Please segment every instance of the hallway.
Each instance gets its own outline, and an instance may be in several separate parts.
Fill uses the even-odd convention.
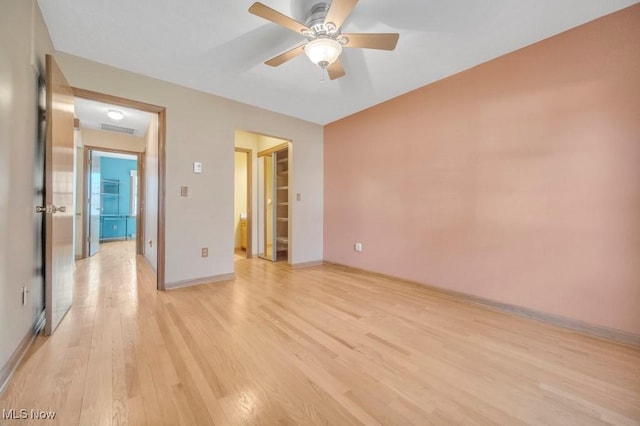
[[[330,265],[294,271],[287,266],[255,259],[236,261],[236,280],[158,293],[148,266],[136,263],[134,242],[106,243],[97,256],[77,263],[74,306],[52,338],[38,337],[0,400],[0,409],[20,408],[57,411],[56,424],[69,425],[147,424],[151,425],[236,424],[442,424],[446,423],[551,424],[636,424],[640,416],[640,351],[458,301],[421,286]],[[30,424],[16,419],[5,424]]]

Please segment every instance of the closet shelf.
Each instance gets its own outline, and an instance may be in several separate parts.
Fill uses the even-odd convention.
[[[292,173],[289,173],[291,165],[288,157],[290,153],[287,148],[282,148],[274,152],[263,151],[263,156],[259,154],[262,166],[258,177],[259,199],[267,200],[260,212],[265,236],[259,244],[260,257],[273,261],[287,260],[290,255],[289,226],[292,222],[289,221],[289,208],[291,202],[289,198]]]

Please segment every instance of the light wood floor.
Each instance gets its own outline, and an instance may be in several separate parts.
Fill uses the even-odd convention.
[[[572,424],[637,424],[640,417],[640,351],[453,300],[422,287],[328,266],[293,271],[285,265],[258,260],[236,261],[236,281],[156,293],[149,269],[136,264],[131,243],[109,243],[94,258],[78,263],[74,306],[52,338],[39,337],[0,400],[0,408],[56,409],[58,425],[146,424],[153,425],[238,424],[419,424]]]

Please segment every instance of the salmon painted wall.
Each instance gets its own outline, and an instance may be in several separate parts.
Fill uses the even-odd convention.
[[[328,261],[357,267],[640,335],[640,5],[636,5],[417,90],[331,124],[325,127],[325,174],[324,257]],[[353,251],[354,242],[363,242],[363,253]]]

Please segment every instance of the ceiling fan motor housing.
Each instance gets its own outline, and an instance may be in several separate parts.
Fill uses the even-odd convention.
[[[305,22],[306,26],[313,31],[312,38],[316,38],[320,36],[329,36],[334,39],[339,34],[339,30],[333,22],[325,22],[325,19],[329,10],[329,4],[325,3],[319,3],[312,7],[309,18]],[[305,36],[309,35],[304,34]]]
[[[305,24],[311,31],[303,30],[302,33],[310,41],[323,38],[327,38],[335,40],[343,46],[347,44],[350,40],[345,36],[341,35],[340,28],[336,26],[333,22],[325,22],[326,17],[329,10],[330,5],[326,3],[319,3],[312,7],[309,18],[305,22]]]

